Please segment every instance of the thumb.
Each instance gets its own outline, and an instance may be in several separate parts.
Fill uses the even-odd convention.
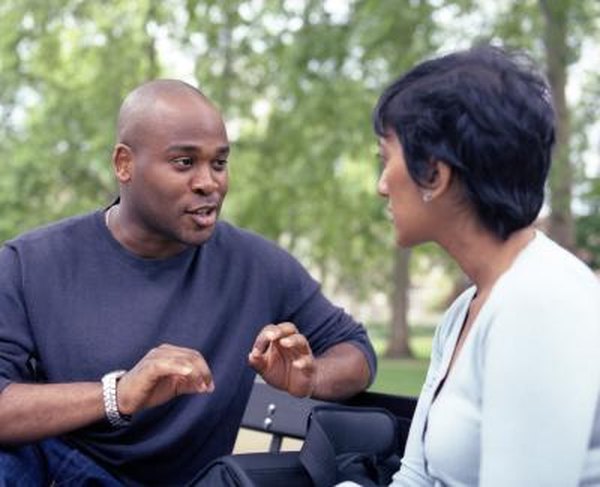
[[[260,373],[266,368],[267,362],[266,358],[257,348],[253,348],[251,352],[249,353],[248,358],[249,365],[253,368]]]

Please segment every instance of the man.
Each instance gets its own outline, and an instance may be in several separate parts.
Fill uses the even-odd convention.
[[[318,285],[291,256],[268,241],[217,220],[228,186],[227,162],[229,146],[224,124],[218,110],[196,89],[178,80],[156,80],[138,87],[126,98],[120,110],[113,163],[121,198],[106,210],[76,217],[28,233],[5,244],[0,251],[0,412],[0,474],[20,483],[81,482],[94,480],[107,485],[185,484],[209,461],[231,451],[256,371],[270,384],[298,396],[332,399],[351,395],[367,387],[375,372],[375,355],[363,328],[322,296]]]

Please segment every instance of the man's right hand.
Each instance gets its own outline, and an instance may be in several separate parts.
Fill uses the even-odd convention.
[[[102,386],[99,381],[49,384],[10,383],[0,394],[0,446],[33,442],[49,437],[60,435],[92,424],[104,418],[105,414],[102,391]],[[149,407],[160,405],[181,394],[211,392],[214,388],[211,372],[203,357],[197,351],[170,345],[162,345],[147,353],[130,371],[123,375],[117,383],[117,398],[119,411],[125,415],[130,415]]]
[[[120,378],[117,385],[117,394],[118,408],[121,414],[131,415],[146,408],[160,405],[179,395],[199,393],[209,393],[215,390],[211,372],[204,358],[198,351],[168,344],[164,344],[151,350],[129,371]]]

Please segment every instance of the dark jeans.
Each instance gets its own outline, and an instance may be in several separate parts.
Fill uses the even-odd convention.
[[[0,487],[75,486],[123,487],[121,483],[105,470],[88,457],[61,441],[53,438],[33,444],[11,448],[0,448]]]

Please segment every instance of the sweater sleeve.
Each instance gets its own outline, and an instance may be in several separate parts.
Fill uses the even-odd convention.
[[[318,356],[325,352],[329,348],[340,343],[351,343],[363,353],[368,364],[370,372],[369,385],[373,382],[376,372],[377,363],[375,353],[364,326],[356,321],[347,313],[343,309],[332,304],[322,293],[319,286],[315,283],[310,294],[295,308],[293,312],[283,318],[284,321],[290,321],[296,324],[301,333],[305,335],[309,341],[314,354]],[[313,281],[303,269],[298,269],[299,275],[302,280]]]
[[[598,296],[587,289],[588,300],[582,298],[582,288],[574,283],[565,283],[555,292],[540,284],[535,292],[509,292],[510,301],[499,302],[485,342],[486,350],[483,377],[480,485],[486,487],[543,485],[548,486],[574,486],[578,484],[586,456],[600,389],[600,356],[598,352],[600,315],[598,311]]]
[[[33,348],[33,342],[29,328],[22,289],[21,276],[18,258],[16,251],[10,247],[5,245],[0,250],[0,378],[0,392],[12,381],[32,380],[32,376],[29,363]]]

